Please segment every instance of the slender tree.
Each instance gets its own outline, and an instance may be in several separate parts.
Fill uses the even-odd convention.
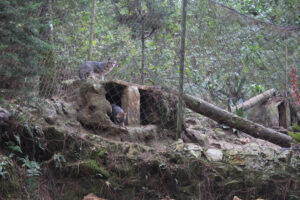
[[[164,26],[165,22],[167,16],[171,15],[172,11],[168,5],[162,0],[113,0],[115,7],[116,16],[118,21],[122,24],[124,24],[131,28],[132,34],[132,39],[140,39],[141,43],[141,72],[140,70],[141,76],[141,83],[144,84],[145,74],[145,58],[146,60],[145,52],[146,46],[145,42],[161,28]]]
[[[47,98],[52,97],[56,90],[56,85],[55,64],[55,57],[54,50],[55,49],[51,48],[46,53],[44,56],[44,67],[45,67],[40,77],[39,90],[39,95]],[[43,6],[42,4],[41,12],[40,16],[44,19],[42,24],[47,24],[43,27],[41,31],[41,36],[43,39],[45,41],[52,46],[53,46],[53,33],[52,12],[52,0],[47,0]]]
[[[89,46],[88,59],[89,60],[91,60],[92,56],[93,39],[94,37],[94,30],[95,16],[96,0],[93,0],[92,9],[91,19],[90,30]]]
[[[180,74],[179,87],[178,85],[179,91],[179,95],[177,113],[177,131],[176,138],[177,140],[181,138],[182,125],[183,117],[182,98],[183,94],[184,74],[184,67],[185,51],[185,47],[186,27],[186,14],[187,0],[183,0],[182,3],[182,14],[181,33],[181,39],[180,58]]]
[[[142,25],[142,29],[141,33],[142,31],[141,38],[142,46],[141,53],[142,51],[141,67],[141,83],[144,84],[144,76],[145,60],[145,34],[144,29],[145,29],[144,25],[145,26],[143,22]]]

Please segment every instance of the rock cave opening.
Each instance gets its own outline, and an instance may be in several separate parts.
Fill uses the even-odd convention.
[[[279,123],[279,126],[281,126],[285,128],[289,127],[288,126],[287,121],[287,105],[283,102],[278,105]]]
[[[141,89],[139,90],[140,94],[140,119],[141,125],[144,125],[153,124],[152,121],[152,116],[153,114],[151,110],[152,107],[149,96],[148,95],[146,90],[141,90]]]
[[[126,125],[144,125],[155,124],[157,117],[156,115],[154,102],[150,100],[152,99],[146,89],[139,88],[138,86],[125,84],[127,83],[119,82],[112,81],[108,82],[104,85],[106,92],[106,99],[112,104],[116,104],[121,107],[127,114],[127,120]]]
[[[109,104],[115,104],[121,107],[122,107],[122,102],[121,100],[123,92],[125,88],[125,86],[112,82],[109,82],[105,84],[106,95],[105,95],[107,100],[111,103]]]

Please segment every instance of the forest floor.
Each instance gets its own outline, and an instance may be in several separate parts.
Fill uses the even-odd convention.
[[[184,130],[181,140],[175,141],[175,131],[156,124],[120,127],[115,125],[103,128],[86,127],[78,121],[78,90],[71,89],[65,91],[64,96],[55,97],[51,99],[35,99],[26,104],[15,99],[4,100],[0,113],[0,199],[83,199],[87,195],[92,193],[100,198],[112,200],[129,199],[231,199],[235,198],[246,199],[299,199],[300,165],[299,153],[290,151],[282,151],[280,147],[267,141],[254,138],[242,132],[236,132],[231,129],[224,130],[222,125],[189,110],[185,109]]]

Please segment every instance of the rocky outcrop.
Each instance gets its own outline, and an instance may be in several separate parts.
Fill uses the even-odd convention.
[[[84,126],[96,129],[98,128],[102,128],[113,125],[111,119],[110,121],[111,110],[111,106],[109,102],[106,100],[105,94],[106,96],[106,91],[102,85],[101,84],[97,85],[94,85],[90,83],[84,83],[80,88],[79,94],[77,100],[78,109],[77,110],[77,120]]]

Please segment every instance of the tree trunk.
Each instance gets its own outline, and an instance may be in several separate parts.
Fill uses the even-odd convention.
[[[94,37],[94,28],[95,18],[95,14],[96,0],[93,0],[92,9],[91,22],[90,27],[90,31],[89,46],[88,60],[91,60],[92,56],[93,39]]]
[[[144,21],[142,24],[142,33],[141,37],[142,47],[142,55],[141,66],[142,64],[141,69],[141,84],[144,84],[144,74],[145,58],[145,52],[144,54],[145,48],[145,37],[144,33],[145,35],[144,30]]]
[[[179,87],[178,85],[179,91],[178,105],[177,112],[177,123],[176,140],[177,140],[182,137],[181,136],[182,126],[183,117],[182,100],[183,93],[184,75],[184,67],[185,49],[185,45],[186,25],[186,12],[187,0],[183,0],[182,5],[182,18],[181,31],[182,29],[181,36],[181,40],[180,59],[180,74]]]
[[[288,83],[287,85],[288,79],[288,71],[287,73],[288,69],[288,51],[287,44],[285,44],[285,91],[287,91],[288,87]]]
[[[234,112],[237,110],[242,108],[244,112],[245,111],[249,109],[257,104],[259,104],[265,101],[275,93],[275,89],[270,89],[254,97],[253,97],[246,101],[236,106],[231,108],[231,111]]]
[[[49,98],[53,96],[56,91],[56,85],[55,64],[55,58],[54,49],[52,48],[45,54],[44,66],[44,70],[40,77],[39,90],[39,95],[43,97]],[[48,0],[42,8],[41,16],[42,16],[44,20],[41,24],[46,24],[50,25],[45,28],[45,26],[41,31],[41,35],[44,41],[48,42],[51,46],[53,46],[53,34],[52,13],[52,0]]]
[[[265,127],[262,125],[258,124],[246,119],[240,117],[209,103],[201,99],[188,95],[184,94],[183,97],[186,106],[192,110],[211,119],[215,121],[229,126],[246,133],[256,138],[263,139],[283,147],[288,147],[291,145],[292,139],[290,136],[281,133],[274,130],[270,128]],[[178,94],[178,92],[167,88],[163,88],[168,92]]]
[[[234,114],[228,112],[203,100],[194,97],[189,95],[184,95],[183,98],[185,102],[187,107],[198,113],[210,118],[216,121],[237,129],[250,135],[254,137],[266,140],[278,145],[285,147],[289,147],[293,139],[289,136],[276,131],[270,128],[265,127],[261,125],[240,117]]]

